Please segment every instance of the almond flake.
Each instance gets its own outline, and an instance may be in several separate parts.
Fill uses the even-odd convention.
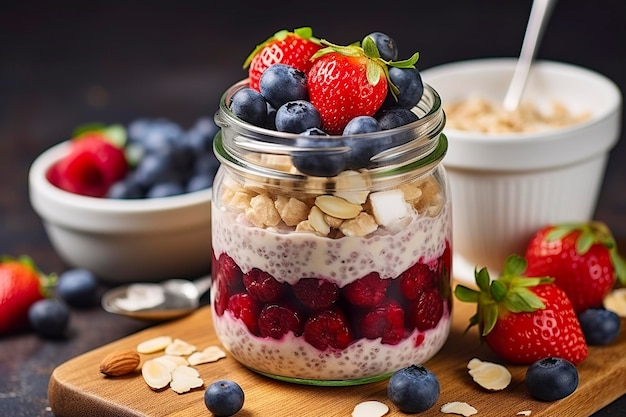
[[[498,391],[507,387],[511,381],[511,375],[507,368],[499,364],[484,361],[474,358],[469,361],[467,367],[469,370],[468,372],[472,377],[474,381],[484,388],[491,391]]]
[[[192,345],[185,341],[177,338],[172,341],[165,349],[165,353],[169,355],[179,355],[177,356],[189,355],[196,351],[196,346]]]
[[[381,402],[372,400],[370,401],[365,401],[360,403],[355,406],[352,412],[351,417],[381,417],[385,415],[389,412],[389,407],[385,404]]]
[[[172,342],[172,338],[168,336],[157,336],[159,337],[152,338],[138,344],[137,349],[138,353],[145,354],[157,352],[163,350]]]
[[[326,214],[343,219],[348,219],[356,217],[362,210],[362,205],[351,203],[342,198],[330,195],[321,195],[315,198],[315,205]]]
[[[442,413],[449,414],[455,414],[462,415],[466,417],[479,413],[476,409],[467,403],[463,402],[450,402],[443,405],[440,410]]]
[[[153,358],[153,360],[160,362],[166,365],[171,372],[178,367],[184,365],[188,365],[188,361],[184,357],[175,355],[164,355],[157,357]]]
[[[170,388],[179,394],[181,394],[189,391],[192,389],[201,387],[205,382],[201,379],[197,370],[189,366],[178,366],[172,373],[172,378],[170,384]]]
[[[152,390],[159,390],[167,386],[172,379],[172,374],[169,368],[164,364],[158,361],[152,360],[147,360],[142,367],[142,375],[145,381]]]
[[[614,312],[621,317],[626,317],[626,287],[615,289],[605,296],[603,304],[605,308]]]
[[[308,220],[310,224],[316,231],[322,235],[327,236],[330,232],[330,228],[329,224],[325,221],[323,212],[317,206],[313,206],[310,211],[308,216]]]
[[[532,413],[532,411],[530,410],[525,410],[518,412],[516,415],[524,416],[527,417],[531,415]]]
[[[225,358],[226,356],[225,352],[217,346],[210,346],[202,351],[191,354],[188,359],[190,365],[197,365],[216,361],[222,358]]]

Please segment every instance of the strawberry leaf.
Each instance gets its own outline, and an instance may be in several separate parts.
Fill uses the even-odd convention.
[[[493,299],[496,303],[502,302],[506,299],[508,291],[507,287],[500,281],[495,281],[491,282],[490,288],[490,292]]]
[[[419,59],[419,52],[415,52],[409,59],[397,61],[392,61],[388,62],[388,65],[391,66],[399,68],[415,68],[415,65]]]
[[[478,302],[480,293],[475,290],[462,285],[456,285],[454,292],[455,296],[461,301],[466,302]]]
[[[615,250],[610,251],[610,257],[612,262],[616,277],[622,285],[626,286],[626,260]]]
[[[499,314],[499,310],[497,304],[493,303],[489,303],[484,305],[482,311],[483,311],[482,324],[481,335],[485,336],[492,331],[496,324],[498,319]],[[481,326],[481,323],[478,324]]]
[[[514,313],[525,312],[530,312],[545,308],[545,305],[541,299],[534,293],[528,289],[523,287],[514,287],[509,290],[506,298],[504,302],[505,307],[510,311]]]
[[[480,271],[475,271],[475,277],[477,285],[481,291],[488,292],[489,290],[490,282],[491,280],[487,269],[483,267]]]
[[[522,275],[525,271],[527,267],[527,261],[523,257],[516,255],[510,255],[505,262],[505,265],[503,273],[504,276],[518,276]]]
[[[578,238],[576,242],[576,251],[579,255],[583,255],[588,252],[591,247],[596,243],[596,238],[591,230],[585,229]]]
[[[377,46],[374,40],[370,36],[366,36],[368,37],[365,37],[362,43],[362,47],[365,54],[369,57],[373,59],[375,59],[380,58],[380,54]]]
[[[373,86],[377,85],[381,78],[382,69],[379,65],[372,61],[368,59],[366,66],[366,76],[369,84]]]

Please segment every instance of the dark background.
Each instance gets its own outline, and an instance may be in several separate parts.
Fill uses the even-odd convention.
[[[4,1],[0,9],[0,253],[31,255],[45,272],[60,272],[65,267],[51,248],[39,220],[28,203],[27,173],[30,163],[41,151],[68,138],[75,126],[91,122],[126,123],[138,117],[166,117],[188,128],[198,117],[211,116],[225,87],[247,76],[241,65],[254,46],[279,29],[312,26],[316,35],[340,44],[355,41],[372,31],[384,31],[397,41],[404,59],[419,50],[418,68],[422,69],[457,60],[518,55],[531,6],[531,0],[329,1],[253,1],[249,0],[161,1],[93,1],[78,2],[56,1]],[[105,317],[93,310],[73,317],[76,335],[69,343],[53,344],[25,335],[0,340],[0,415],[25,416],[46,415],[46,385],[50,373],[61,361],[140,329],[144,324]],[[577,64],[609,76],[624,90],[626,86],[626,56],[625,52],[626,2],[619,0],[561,0],[556,4],[537,57]],[[611,156],[595,218],[607,222],[620,242],[626,240],[626,163],[626,144],[622,137]],[[621,406],[608,415],[625,415],[624,400]],[[98,333],[94,334],[93,321],[98,319]]]

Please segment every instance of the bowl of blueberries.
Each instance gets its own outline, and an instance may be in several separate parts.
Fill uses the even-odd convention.
[[[90,269],[102,282],[119,283],[142,281],[158,281],[168,278],[194,278],[210,272],[211,258],[211,207],[212,185],[219,163],[213,153],[213,139],[218,129],[211,117],[200,117],[189,129],[163,118],[133,120],[126,125],[92,125],[79,127],[71,138],[46,150],[35,159],[29,170],[29,197],[34,211],[39,215],[52,246],[69,267]]]

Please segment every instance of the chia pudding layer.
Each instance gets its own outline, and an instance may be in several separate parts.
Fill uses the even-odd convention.
[[[366,236],[332,238],[308,232],[298,232],[280,227],[259,228],[254,226],[241,213],[213,204],[212,213],[214,264],[214,281],[211,293],[215,331],[226,349],[241,363],[253,370],[276,377],[320,381],[349,381],[383,376],[408,365],[425,362],[439,351],[447,339],[451,318],[449,243],[451,235],[450,202],[445,200],[436,215],[429,215],[410,209],[405,217]],[[287,332],[278,338],[264,337],[253,330],[247,322],[227,308],[221,309],[216,298],[223,290],[219,271],[222,255],[228,256],[238,267],[243,275],[255,270],[263,271],[289,289],[301,280],[314,278],[335,284],[339,291],[345,291],[347,287],[372,274],[387,282],[386,299],[402,307],[404,316],[421,314],[428,316],[431,308],[435,317],[426,325],[405,324],[400,337],[390,342],[381,337],[365,337],[358,331],[353,332],[351,342],[340,348],[329,346],[322,349],[312,345],[302,333]],[[416,301],[401,300],[398,281],[419,264],[429,266],[433,282],[428,291],[436,294],[436,305],[421,306],[421,293]],[[351,322],[363,310],[372,311],[376,308],[346,307],[345,301],[342,305]],[[290,291],[280,302],[291,306],[299,304]],[[303,309],[302,320],[310,320],[307,311]]]

